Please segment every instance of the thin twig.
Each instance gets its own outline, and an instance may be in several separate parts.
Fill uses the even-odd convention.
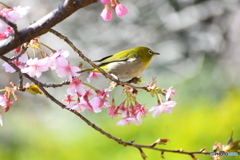
[[[21,46],[21,50],[19,54],[9,59],[13,60],[18,59],[20,56],[21,58],[21,54],[22,56],[26,51],[26,50],[29,48],[25,46]]]
[[[11,8],[11,7],[2,2],[0,2],[0,6],[4,6],[6,8]]]
[[[43,87],[50,88],[54,88],[61,87],[65,85],[69,85],[71,83],[67,80],[65,81],[61,82],[63,83],[55,84],[42,84]]]
[[[21,73],[19,72],[18,71],[19,75],[19,83],[18,87],[21,92],[23,89],[23,77]]]

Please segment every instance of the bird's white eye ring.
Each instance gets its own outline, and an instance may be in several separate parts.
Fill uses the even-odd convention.
[[[153,54],[151,50],[148,50],[148,52],[151,56]]]

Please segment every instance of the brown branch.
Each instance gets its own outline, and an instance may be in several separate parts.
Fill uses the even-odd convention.
[[[6,8],[11,8],[11,7],[2,2],[0,2],[0,6],[4,6]]]
[[[53,96],[44,88],[44,84],[35,79],[31,77],[27,74],[25,73],[21,73],[20,69],[11,62],[11,59],[0,55],[0,58],[6,62],[16,70],[20,74],[31,81],[35,84],[38,85],[39,89],[53,102],[62,108],[67,110],[73,113],[80,118],[88,125],[90,126],[95,130],[99,132],[109,138],[120,144],[124,146],[130,146],[135,148],[139,150],[141,155],[143,159],[146,159],[147,157],[143,151],[142,149],[149,149],[153,150],[160,151],[162,154],[166,152],[183,154],[191,156],[193,158],[195,158],[194,154],[199,154],[210,155],[210,152],[206,152],[203,150],[193,152],[189,152],[181,150],[173,150],[157,148],[151,144],[149,145],[145,145],[137,144],[133,143],[133,141],[128,142],[124,141],[119,138],[113,136],[107,132],[103,130],[99,127],[97,126],[82,115],[76,111],[68,108],[62,103],[59,101]]]
[[[29,41],[34,38],[46,33],[47,32],[54,26],[72,14],[79,9],[91,4],[95,2],[97,2],[97,0],[65,0],[59,7],[55,9],[51,12],[42,18],[31,25],[22,30],[18,32],[19,36],[17,39],[12,35],[5,39],[0,42],[0,55],[4,55],[5,54],[24,43]]]

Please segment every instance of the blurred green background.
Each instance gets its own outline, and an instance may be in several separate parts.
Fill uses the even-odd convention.
[[[168,149],[183,149],[187,151],[197,151],[204,147],[209,152],[215,142],[226,144],[232,130],[234,130],[233,140],[240,139],[240,120],[239,116],[240,110],[240,55],[240,4],[239,0],[150,0],[146,1],[132,0],[119,1],[129,8],[129,14],[121,18],[114,16],[112,20],[108,22],[103,21],[99,15],[104,7],[98,2],[84,8],[56,26],[54,28],[71,39],[76,46],[89,58],[95,60],[107,55],[126,49],[138,46],[148,46],[153,50],[161,53],[161,56],[155,58],[148,69],[142,74],[147,84],[153,77],[157,77],[158,85],[162,88],[167,88],[173,85],[177,93],[174,99],[178,103],[171,114],[163,114],[156,118],[152,118],[149,114],[141,126],[129,125],[122,127],[116,126],[117,119],[109,117],[106,110],[98,114],[84,113],[87,118],[107,132],[126,141],[134,140],[140,144],[150,144],[159,138],[171,138],[170,143],[158,147]],[[4,126],[0,127],[0,160],[24,160],[28,159],[37,160],[51,160],[55,159],[62,160],[109,159],[120,160],[141,159],[139,151],[134,148],[121,146],[97,132],[87,125],[80,119],[71,113],[62,109],[41,95],[34,96],[27,93],[17,92],[18,99],[9,112],[3,115]],[[27,16],[18,22],[19,28],[24,28],[45,15],[58,6],[62,2],[57,0],[10,0],[3,2],[10,6],[31,6]],[[76,54],[61,40],[49,33],[40,37],[40,41],[56,49],[62,49],[71,51],[70,60],[76,66],[81,59],[76,59]],[[17,74],[9,75],[0,67],[1,77],[0,84],[1,88],[9,84],[9,80],[18,83]],[[156,99],[151,97],[147,93],[140,92],[138,99],[140,103],[146,103],[149,108],[156,104]],[[47,83],[57,83],[63,80],[48,72],[40,80]],[[173,159],[182,160],[191,159],[190,156],[170,153],[165,153],[165,159]],[[150,160],[161,159],[159,152],[143,149]],[[66,88],[56,90],[49,89],[59,100],[63,99]],[[196,155],[200,160],[211,160],[209,155]],[[106,80],[101,80],[96,87],[106,85]],[[224,160],[236,160],[240,157],[225,157]],[[119,103],[122,98],[121,93],[115,97]]]

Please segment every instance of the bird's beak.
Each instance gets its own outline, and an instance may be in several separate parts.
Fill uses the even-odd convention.
[[[160,55],[160,53],[154,52],[154,55]]]

